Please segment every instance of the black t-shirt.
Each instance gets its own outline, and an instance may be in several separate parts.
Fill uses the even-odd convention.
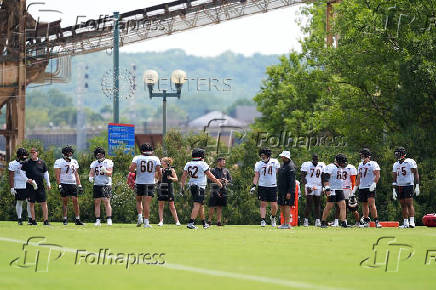
[[[22,166],[22,170],[26,172],[27,179],[31,179],[35,180],[39,188],[44,188],[44,173],[48,171],[46,164],[43,160],[39,159],[36,162],[30,159],[25,162],[24,162]]]
[[[216,168],[211,169],[211,173],[218,179],[225,179],[229,184],[232,180],[232,178],[230,173],[227,168],[220,168],[216,167]],[[221,190],[226,190],[226,186],[224,182]]]
[[[278,191],[280,194],[284,194],[291,193],[292,196],[295,192],[295,166],[292,160],[289,161],[291,162],[283,163],[283,165],[279,168],[278,175]]]

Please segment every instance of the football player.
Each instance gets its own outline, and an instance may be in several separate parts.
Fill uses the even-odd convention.
[[[256,185],[258,184],[258,198],[261,202],[260,207],[261,227],[266,226],[265,215],[266,217],[266,208],[269,202],[271,209],[271,217],[270,215],[271,224],[274,228],[276,225],[276,214],[278,210],[277,195],[277,174],[280,164],[278,160],[271,157],[272,151],[268,148],[263,148],[259,150],[259,154],[261,161],[256,162],[255,167],[255,173],[250,191],[253,195],[256,189]]]
[[[371,160],[371,151],[367,148],[363,148],[360,152],[361,161],[358,167],[358,173],[356,181],[356,185],[359,189],[359,200],[362,204],[363,222],[363,227],[369,227],[370,220],[369,216],[369,212],[371,211],[371,215],[374,219],[377,228],[383,227],[379,224],[377,211],[375,203],[376,187],[380,177],[380,168],[377,162]]]
[[[399,199],[401,204],[403,220],[404,220],[403,224],[400,228],[413,228],[415,227],[413,199],[413,193],[418,197],[420,193],[419,184],[419,175],[416,162],[410,158],[406,158],[406,151],[404,147],[397,147],[394,152],[397,161],[393,165],[393,200]]]
[[[175,199],[174,192],[173,183],[178,181],[177,175],[174,169],[171,165],[173,161],[171,157],[163,157],[161,160],[162,169],[161,167],[161,178],[158,186],[158,207],[159,205],[158,212],[160,221],[158,226],[163,226],[163,214],[165,202],[168,202],[169,208],[177,227],[181,225],[178,218],[177,213],[175,206],[174,199]]]
[[[136,206],[138,214],[137,227],[141,226],[142,223],[145,228],[150,228],[152,227],[149,222],[150,210],[150,205],[154,195],[153,193],[156,181],[155,180],[155,174],[160,179],[161,170],[160,169],[161,164],[159,158],[153,155],[153,145],[146,143],[140,146],[141,155],[135,156],[132,161],[128,171],[132,172],[136,172],[135,188],[136,196]]]
[[[189,185],[190,191],[192,195],[194,205],[193,206],[190,219],[187,228],[192,229],[197,229],[197,227],[193,224],[199,213],[205,230],[210,226],[206,223],[204,213],[204,204],[205,190],[207,183],[207,177],[213,182],[217,184],[221,189],[222,187],[220,180],[216,179],[214,175],[210,172],[208,163],[204,162],[205,152],[203,149],[195,148],[192,152],[192,160],[186,163],[180,183],[181,187],[181,195],[185,194],[184,193],[184,187],[186,180],[189,174]]]
[[[15,196],[16,204],[16,211],[19,225],[23,225],[22,218],[22,206],[24,201],[27,200],[27,215],[29,220],[29,224],[33,223],[31,215],[29,197],[27,189],[26,191],[27,179],[24,172],[21,171],[22,165],[26,160],[28,156],[28,152],[23,148],[18,148],[16,153],[17,157],[16,160],[10,162],[8,167],[9,171],[9,178],[10,190],[11,194]]]
[[[312,161],[304,162],[301,166],[302,180],[305,185],[304,193],[306,197],[306,207],[304,213],[304,217],[303,226],[309,226],[308,218],[312,210],[312,204],[314,205],[315,217],[315,226],[320,226],[321,224],[320,220],[321,210],[320,206],[321,202],[322,182],[321,177],[323,170],[326,166],[324,162],[319,162],[318,154],[313,154]]]
[[[94,155],[96,160],[91,163],[90,168],[89,177],[89,181],[94,184],[93,189],[93,193],[95,212],[96,221],[94,225],[99,226],[101,225],[100,212],[100,208],[102,200],[104,202],[107,219],[107,225],[112,226],[112,210],[110,202],[110,199],[112,195],[112,182],[113,164],[112,160],[105,158],[105,150],[101,147],[96,147],[94,151]]]
[[[323,182],[324,186],[323,190],[327,197],[327,203],[324,209],[321,222],[321,227],[326,229],[327,225],[327,221],[326,221],[331,209],[335,204],[339,207],[340,211],[339,217],[341,222],[340,223],[340,227],[348,227],[346,219],[346,207],[344,194],[343,189],[343,183],[345,175],[345,169],[347,160],[345,155],[341,154],[335,155],[335,162],[328,165],[324,168],[322,175]]]
[[[67,219],[67,215],[68,197],[71,197],[75,214],[75,225],[84,225],[80,220],[80,212],[78,200],[78,192],[83,193],[83,189],[80,180],[78,172],[79,166],[78,161],[72,158],[74,151],[72,147],[68,145],[62,148],[62,153],[63,157],[55,161],[54,166],[55,175],[58,186],[59,191],[62,199],[63,211],[63,224],[67,225],[68,221]]]
[[[350,211],[353,215],[355,219],[356,226],[360,226],[358,208],[357,200],[355,196],[355,193],[357,189],[355,185],[357,173],[357,169],[352,165],[347,163],[347,165],[344,170],[343,175],[344,173],[343,188],[346,206],[346,210]],[[338,207],[336,207],[336,218],[334,222],[333,226],[339,226],[338,221],[340,212]]]

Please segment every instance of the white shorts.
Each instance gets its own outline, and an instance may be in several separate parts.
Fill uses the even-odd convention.
[[[343,189],[344,197],[345,199],[349,199],[349,197],[351,194],[352,190],[350,189]]]
[[[305,191],[306,195],[321,196],[322,191],[322,187],[320,186],[310,186],[306,185],[305,187]],[[310,188],[312,188],[312,192],[308,193],[308,189],[307,191],[308,186]],[[314,188],[316,189],[313,189]]]

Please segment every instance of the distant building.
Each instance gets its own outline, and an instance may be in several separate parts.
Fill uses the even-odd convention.
[[[206,128],[210,128],[224,126],[246,128],[248,125],[248,123],[238,120],[227,115],[219,111],[212,111],[208,113],[189,122],[187,127],[191,129],[204,130],[205,126]]]
[[[256,108],[256,106],[248,105],[238,105],[240,106],[236,106],[235,113],[235,117],[238,121],[239,120],[248,124],[254,123],[256,117],[257,118],[262,117],[262,113],[258,112]]]

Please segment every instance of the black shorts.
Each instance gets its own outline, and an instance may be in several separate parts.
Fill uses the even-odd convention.
[[[277,187],[268,187],[258,186],[258,198],[260,201],[269,202],[277,202]]]
[[[369,188],[364,188],[366,189],[359,189],[358,198],[360,203],[361,202],[368,202],[368,199],[371,198],[375,198],[376,192],[376,190],[372,191],[373,192],[369,191]]]
[[[153,197],[154,195],[153,193],[155,185],[153,184],[136,184],[135,187],[135,191],[137,196],[149,196]]]
[[[158,201],[164,201],[173,202],[175,198],[173,190],[173,185],[171,184],[162,183],[158,185]]]
[[[111,198],[112,194],[112,189],[110,185],[94,185],[93,188],[93,198]]]
[[[286,199],[286,194],[279,193],[278,196],[278,205],[283,206],[294,206],[295,197],[295,193],[291,195],[290,199]]]
[[[76,196],[76,198],[78,194],[77,187],[75,184],[62,184],[61,182],[62,188],[62,189],[60,192],[61,197],[74,196]]]
[[[227,205],[227,193],[225,190],[221,190],[217,192],[211,192],[211,195],[209,199],[208,206],[211,207],[226,207]]]
[[[353,207],[352,208],[349,204],[349,199],[345,199],[346,205],[348,211],[353,212],[358,211],[358,204],[357,204]]]
[[[36,191],[32,187],[28,189],[29,199],[30,197],[30,202],[33,203],[37,202],[39,203],[46,202],[47,199],[45,189],[42,187],[38,187]]]
[[[27,200],[25,199],[29,198],[29,191],[26,189],[15,189],[16,193],[15,198],[15,200],[22,201]]]
[[[408,185],[410,186],[397,186],[397,189],[398,199],[402,200],[403,199],[412,198],[414,194],[414,186],[412,185]]]
[[[334,193],[333,192],[334,191],[335,196],[330,194],[327,198],[327,202],[332,202],[336,203],[345,200],[345,197],[343,191],[344,190],[331,190],[333,191],[330,193]]]
[[[191,185],[190,188],[191,193],[193,200],[193,202],[201,203],[202,204],[204,203],[205,193],[205,189],[202,188],[197,185]]]

